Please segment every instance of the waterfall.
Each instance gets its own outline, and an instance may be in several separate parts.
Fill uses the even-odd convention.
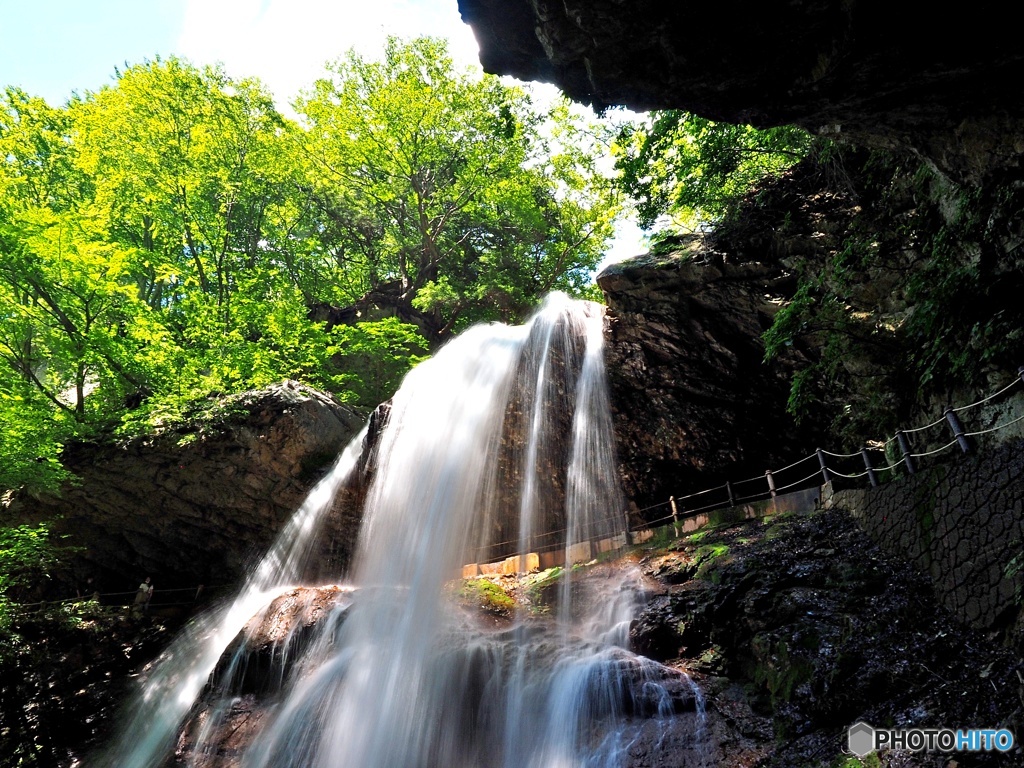
[[[317,484],[290,520],[234,600],[192,620],[164,653],[143,688],[127,709],[129,713],[112,746],[97,759],[97,765],[107,768],[153,768],[170,748],[183,719],[192,707],[225,650],[238,633],[287,586],[296,582],[304,568],[309,542],[314,539],[319,521],[330,506],[338,489],[350,475],[359,460],[365,428],[339,457],[325,477]]]
[[[329,616],[290,636],[274,658],[285,655],[253,739],[226,747],[218,732],[238,700],[253,694],[240,683],[260,619],[304,599],[299,584],[312,540],[336,490],[359,463],[366,432],[356,439],[298,512],[232,605],[196,622],[173,645],[143,688],[137,714],[102,763],[130,768],[163,765],[178,732],[208,680],[203,716],[190,727],[190,743],[173,764],[257,768],[395,768],[497,766],[512,768],[626,765],[628,752],[651,724],[703,709],[701,693],[685,676],[627,651],[628,626],[637,602],[637,569],[607,567],[593,585],[573,574],[573,562],[591,557],[589,541],[622,533],[625,526],[603,369],[601,308],[554,294],[524,326],[482,325],[466,331],[408,374],[373,445],[372,472],[354,564],[345,590],[310,590]],[[556,612],[541,618],[522,613],[510,625],[488,626],[453,598],[451,585],[465,565],[528,552],[561,552],[565,562]]]

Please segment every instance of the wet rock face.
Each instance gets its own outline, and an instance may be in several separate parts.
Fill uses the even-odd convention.
[[[783,266],[752,262],[737,264],[710,250],[701,237],[681,240],[675,253],[641,257],[608,267],[597,279],[608,300],[607,364],[618,451],[627,496],[642,506],[666,501],[668,497],[703,489],[730,476],[733,480],[761,474],[770,466],[782,466],[815,442],[811,428],[800,428],[785,411],[793,365],[801,359],[798,352],[765,365],[761,334],[769,327],[790,278]]]
[[[556,83],[573,99],[596,105],[625,105],[635,109],[680,108],[717,120],[750,123],[761,126],[796,123],[812,131],[850,136],[859,143],[916,148],[953,176],[979,179],[999,167],[1017,166],[1024,139],[1024,104],[1015,91],[1024,71],[1024,51],[1011,18],[1012,6],[987,0],[963,12],[911,13],[880,1],[799,0],[787,3],[681,3],[574,0],[552,3],[532,0],[459,0],[462,18],[473,27],[485,71]]]
[[[325,628],[318,625],[331,615],[333,624],[328,630],[335,631],[345,617],[344,613],[350,602],[353,589],[331,585],[317,588],[301,587],[286,592],[274,599],[266,609],[251,619],[226,651],[211,676],[210,688],[226,690],[242,695],[272,693],[284,686],[287,662],[290,657],[299,657]]]
[[[646,573],[664,584],[632,625],[631,642],[653,658],[671,663],[677,658],[705,673],[710,707],[722,713],[740,733],[755,739],[759,730],[772,755],[763,765],[829,764],[843,752],[845,728],[858,720],[897,727],[953,727],[950,723],[985,722],[1020,731],[1020,659],[988,637],[957,625],[956,619],[937,605],[927,580],[900,561],[885,557],[847,513],[836,510],[805,517],[778,518],[711,530],[696,539],[681,538],[669,551],[653,552],[640,562]],[[1012,755],[971,756],[971,765],[1017,765],[1024,755],[1019,751]],[[898,764],[907,766],[946,765],[933,754],[920,754]]]
[[[346,618],[353,590],[336,586],[296,588],[283,593],[249,621],[223,654],[202,696],[179,733],[174,753],[166,762],[166,766],[192,766],[196,768],[232,768],[243,765],[242,756],[270,721],[279,691],[303,670],[295,662],[315,642],[330,647],[334,636]]]
[[[359,600],[381,598],[346,586],[299,587],[282,593],[250,620],[224,652],[201,697],[178,734],[174,752],[163,765],[220,768],[249,765],[259,735],[275,723],[290,688],[303,685],[326,669],[336,684],[343,675],[339,661],[345,654],[344,627],[352,610],[359,611]],[[697,688],[680,672],[619,649],[609,649],[601,673],[576,682],[575,694],[588,701],[588,715],[598,724],[614,710],[630,736],[624,765],[634,768],[694,768],[711,764],[717,752],[701,733]],[[487,758],[500,763],[501,740],[483,724],[506,713],[492,708],[506,700],[493,689],[506,687],[520,665],[529,670],[556,668],[564,652],[561,631],[547,619],[537,617],[498,629],[458,630],[441,640],[443,668],[460,682],[446,714],[452,737],[475,745],[472,751],[483,758],[467,764],[487,764]],[[313,748],[316,734],[308,733],[294,742],[296,753]],[[599,566],[583,578],[604,581],[610,577],[610,566]],[[468,616],[487,613],[489,608],[459,599]],[[594,727],[593,737],[602,738],[600,727]],[[316,728],[316,716],[310,716],[310,728]],[[544,685],[543,674],[533,683]]]
[[[223,417],[120,443],[73,445],[66,450],[66,465],[80,480],[62,489],[60,497],[17,498],[5,512],[13,519],[28,522],[51,521],[54,534],[67,536],[61,543],[84,548],[74,566],[81,583],[89,576],[100,592],[116,592],[135,588],[142,577],[152,575],[158,591],[163,588],[221,584],[237,579],[266,549],[316,481],[327,471],[341,450],[362,426],[363,418],[349,408],[304,385],[290,382],[225,399]],[[345,559],[353,545],[358,523],[357,512],[337,509],[331,543],[336,561]]]

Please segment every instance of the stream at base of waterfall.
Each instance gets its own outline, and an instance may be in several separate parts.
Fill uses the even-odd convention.
[[[629,652],[627,631],[643,589],[638,570],[627,565],[573,566],[581,542],[613,537],[626,527],[603,364],[603,308],[554,293],[522,327],[493,324],[472,327],[411,371],[390,404],[383,427],[360,433],[309,495],[233,601],[193,620],[148,674],[114,741],[88,765],[139,768],[168,765],[259,768],[568,768],[572,766],[711,766],[714,749],[706,730],[702,692],[686,675]],[[507,623],[489,624],[452,592],[464,563],[487,562],[526,552],[561,552],[565,563],[549,610],[519,610]],[[306,587],[308,573],[323,573],[315,545],[338,493],[358,473],[367,484],[355,560],[334,586]]]

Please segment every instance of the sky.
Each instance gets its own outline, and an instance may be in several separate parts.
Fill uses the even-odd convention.
[[[323,72],[324,65],[353,47],[364,56],[379,56],[387,36],[431,35],[448,38],[450,51],[458,65],[478,65],[477,46],[470,27],[462,23],[455,0],[178,0],[0,0],[0,86],[16,85],[56,106],[64,103],[75,92],[82,94],[112,83],[116,69],[160,56],[179,55],[198,65],[221,63],[231,78],[258,76],[272,91],[279,109],[289,115],[288,104]],[[641,232],[628,223],[620,227],[606,262],[643,252]]]

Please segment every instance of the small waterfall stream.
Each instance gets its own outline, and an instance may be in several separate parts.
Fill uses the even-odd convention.
[[[628,627],[637,603],[640,575],[636,569],[606,569],[601,579],[580,579],[572,572],[583,542],[619,533],[624,525],[602,361],[602,315],[599,307],[555,294],[523,326],[487,325],[469,329],[408,375],[373,446],[373,468],[350,585],[330,592],[308,637],[275,651],[277,679],[251,742],[224,747],[223,724],[240,697],[247,635],[286,598],[278,597],[302,581],[310,543],[336,491],[360,463],[366,431],[350,445],[300,509],[232,604],[196,621],[170,648],[149,678],[119,739],[104,754],[99,765],[138,768],[163,765],[240,766],[247,768],[395,768],[497,766],[532,768],[628,765],[634,744],[685,711],[694,722],[688,755],[657,765],[705,765],[702,693],[687,677],[627,651]],[[465,563],[559,547],[567,562],[552,617],[521,616],[508,626],[489,627],[451,598],[451,583]],[[174,754],[175,738],[202,693],[206,708],[200,725],[192,727],[189,747]]]

